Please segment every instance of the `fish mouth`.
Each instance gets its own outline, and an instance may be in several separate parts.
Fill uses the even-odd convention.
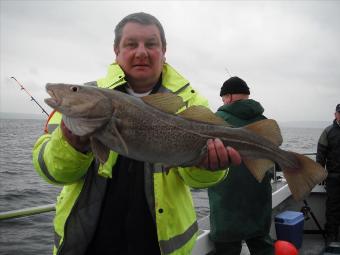
[[[48,98],[44,99],[44,102],[51,107],[54,108],[58,107],[61,103],[61,99],[55,94],[53,90],[49,88],[49,84],[46,85],[46,89],[47,93],[52,97],[50,98]]]

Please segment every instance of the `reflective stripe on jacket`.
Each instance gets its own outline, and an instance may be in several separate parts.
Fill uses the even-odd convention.
[[[92,152],[85,154],[80,153],[67,143],[58,127],[51,133],[41,136],[36,143],[33,150],[33,161],[35,168],[40,175],[50,183],[59,184],[64,186],[57,200],[54,224],[56,237],[55,241],[54,254],[84,254],[88,243],[92,240],[106,188],[106,178],[112,178],[112,170],[117,158],[117,154],[111,150],[108,161],[103,165],[94,160]],[[151,164],[145,163],[145,192],[148,205],[156,224],[159,243],[162,254],[190,254],[196,239],[198,229],[195,212],[189,186],[195,188],[203,188],[208,187],[222,180],[226,176],[226,171],[219,171],[213,172],[193,167],[189,168],[174,167],[166,176],[163,170]],[[187,80],[180,75],[169,65],[165,63],[162,74],[162,85],[159,91],[176,93],[183,98],[187,107],[193,105],[201,105],[208,106],[207,100],[194,91]],[[124,74],[120,67],[115,63],[109,66],[107,77],[85,85],[96,85],[102,88],[114,88],[125,83]],[[56,113],[49,123],[53,126],[61,120],[60,114]]]

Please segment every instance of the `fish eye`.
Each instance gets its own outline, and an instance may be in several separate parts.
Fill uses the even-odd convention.
[[[80,89],[76,86],[73,86],[70,88],[72,92],[78,92],[79,90]]]

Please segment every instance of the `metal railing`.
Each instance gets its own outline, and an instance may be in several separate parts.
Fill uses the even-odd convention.
[[[16,218],[30,216],[37,214],[39,214],[54,211],[55,209],[55,204],[47,204],[49,205],[44,205],[40,206],[27,208],[23,209],[15,210],[4,212],[0,212],[0,221],[3,220],[13,219]]]

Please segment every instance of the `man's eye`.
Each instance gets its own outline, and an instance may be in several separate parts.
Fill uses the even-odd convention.
[[[159,45],[155,42],[148,42],[147,44],[146,42],[146,47],[149,48],[153,48],[158,46]]]
[[[125,46],[126,47],[131,48],[135,48],[137,44],[132,42],[128,42],[130,43],[126,43]]]

